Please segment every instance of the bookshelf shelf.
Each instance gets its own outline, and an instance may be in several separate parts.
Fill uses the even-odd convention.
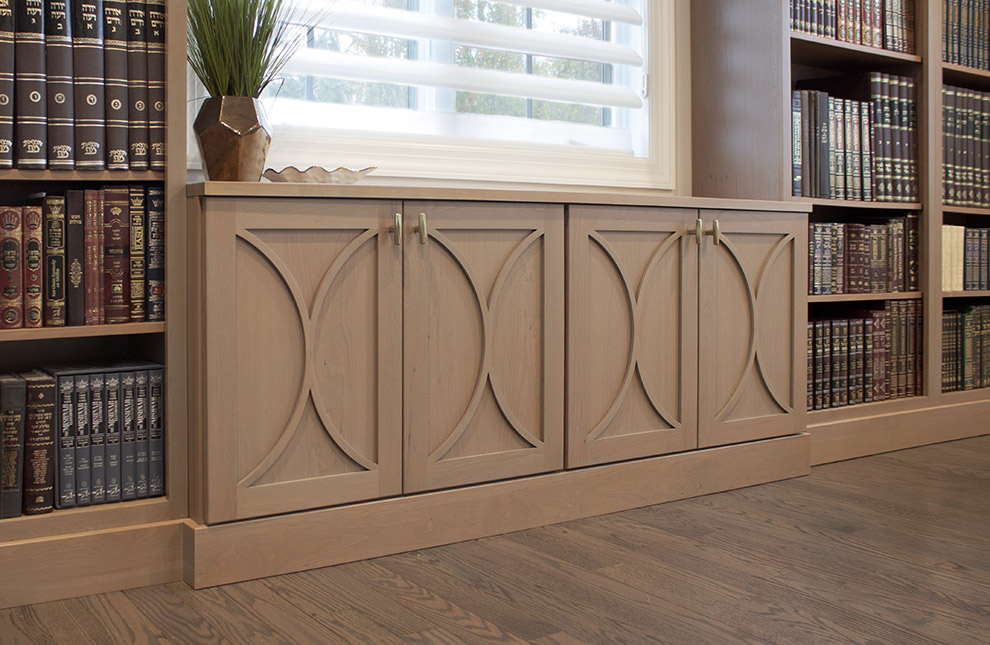
[[[848,68],[859,68],[865,66],[885,66],[907,64],[921,64],[922,56],[897,52],[884,49],[849,43],[829,38],[792,31],[790,35],[792,62],[799,64],[839,69]]]
[[[11,542],[49,537],[54,535],[119,528],[133,525],[162,522],[174,519],[176,514],[167,496],[147,499],[133,500],[69,509],[57,509],[50,513],[40,515],[24,516],[0,520],[0,544]]]
[[[943,292],[943,298],[957,298],[980,297],[986,297],[990,296],[990,291],[986,290],[970,290],[964,291]]]
[[[986,90],[990,89],[990,71],[978,69],[951,63],[942,63],[942,74],[944,83],[960,85],[974,89]]]
[[[787,197],[787,201],[791,201],[811,204],[815,206],[822,206],[879,210],[923,210],[923,204],[916,202],[894,202],[843,200],[801,197],[795,197]]]
[[[845,294],[823,295],[809,296],[808,300],[810,304],[819,303],[862,302],[892,300],[914,300],[923,298],[923,292],[885,292],[883,293],[855,294]]]
[[[970,207],[943,205],[943,213],[951,213],[967,215],[986,216],[990,216],[990,208]]]
[[[0,330],[0,342],[51,339],[99,337],[149,334],[161,333],[165,331],[165,322],[145,322],[143,323],[133,323],[105,325],[79,326]]]
[[[916,409],[923,406],[929,399],[925,396],[913,396],[858,404],[808,411],[808,425],[812,426],[831,423],[856,418],[871,417],[880,414],[889,414]]]
[[[31,170],[5,169],[0,172],[0,181],[16,181],[51,182],[55,181],[74,182],[114,183],[121,182],[160,182],[165,180],[165,173],[161,171],[87,171],[65,170]]]
[[[990,388],[985,387],[966,390],[960,390],[942,393],[943,400],[947,402],[956,403],[970,403],[990,400]]]

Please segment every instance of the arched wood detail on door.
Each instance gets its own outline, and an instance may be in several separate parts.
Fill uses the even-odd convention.
[[[284,452],[297,431],[308,401],[312,400],[321,425],[327,436],[349,459],[366,471],[376,471],[379,467],[374,459],[362,453],[346,440],[330,417],[316,377],[315,329],[321,320],[314,313],[322,311],[328,294],[350,260],[365,244],[377,242],[378,231],[374,229],[359,229],[359,233],[335,258],[323,276],[316,290],[311,309],[307,303],[300,284],[286,264],[272,248],[247,228],[238,228],[236,236],[248,245],[271,265],[292,297],[303,334],[304,375],[291,413],[273,446],[261,460],[237,483],[240,488],[253,486],[266,473]]]

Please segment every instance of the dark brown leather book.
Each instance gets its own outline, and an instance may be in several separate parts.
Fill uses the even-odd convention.
[[[125,0],[104,0],[104,74],[106,110],[106,158],[107,168],[113,170],[125,170],[129,168],[128,139],[129,116],[128,97],[128,40],[127,9]]]
[[[74,139],[73,54],[68,0],[45,0],[45,46],[47,93],[47,125],[48,167],[55,169],[73,169],[75,164]]]
[[[146,318],[146,251],[145,247],[146,225],[147,220],[145,188],[140,185],[132,185],[129,189],[130,227],[130,250],[129,254],[130,278],[130,322],[144,322]]]
[[[43,326],[43,287],[44,283],[43,274],[44,263],[43,230],[43,215],[41,206],[23,206],[22,215],[24,266],[23,280],[24,300],[24,327],[38,328]]]
[[[43,199],[44,232],[44,325],[50,327],[60,327],[66,325],[66,219],[65,196],[48,195]]]
[[[0,487],[0,518],[9,518],[21,516],[23,502],[22,495],[25,403],[25,381],[14,374],[0,375],[0,437],[2,437],[2,458],[0,464],[2,471],[2,487]]]
[[[104,239],[103,256],[104,262],[103,277],[105,322],[109,325],[130,322],[130,229],[129,190],[127,186],[108,186],[103,189],[104,197],[103,221]]]
[[[23,246],[22,213],[21,207],[0,207],[0,329],[19,328],[23,326]]]
[[[104,63],[103,54],[103,0],[72,0],[70,12],[73,44],[75,148],[76,169],[102,170],[106,168]]]
[[[53,511],[55,476],[56,452],[55,445],[55,407],[56,401],[55,378],[39,370],[35,370],[21,375],[26,383],[26,401],[24,443],[23,494],[22,510],[25,515],[37,515]]]
[[[127,48],[128,54],[128,80],[129,160],[131,170],[145,170],[149,169],[148,114],[148,73],[147,50],[146,7],[144,0],[127,0],[128,30]]]
[[[44,169],[47,164],[47,98],[45,64],[44,0],[21,0],[16,3],[14,42],[15,82],[14,100],[15,104],[15,125],[14,154],[17,167],[27,169]]]
[[[74,326],[85,324],[85,262],[85,209],[84,190],[68,190],[66,194],[65,257],[66,272],[65,277],[66,317],[67,325]]]
[[[147,0],[146,11],[148,82],[148,125],[149,147],[149,167],[154,170],[164,170],[166,153],[165,138],[165,42],[166,4],[165,0]]]
[[[13,168],[14,110],[14,27],[15,21],[13,0],[0,0],[0,168]]]

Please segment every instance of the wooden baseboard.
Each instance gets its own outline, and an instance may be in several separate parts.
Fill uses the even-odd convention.
[[[0,609],[36,603],[182,580],[182,521],[172,521],[5,543],[0,545]]]
[[[811,436],[811,465],[817,465],[875,454],[982,435],[990,432],[990,399],[949,405],[940,405],[896,412],[885,411],[881,414],[869,414],[860,418],[844,419],[808,426],[808,432]]]
[[[185,581],[195,589],[320,567],[484,537],[809,474],[809,437],[804,434],[780,438],[462,488],[207,527],[188,520],[185,526]]]

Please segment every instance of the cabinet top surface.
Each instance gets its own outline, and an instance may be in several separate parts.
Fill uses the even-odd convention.
[[[811,212],[811,204],[788,202],[706,198],[675,196],[658,190],[586,186],[536,185],[491,183],[462,183],[454,184],[423,180],[413,180],[408,182],[364,183],[357,185],[341,185],[306,183],[239,182],[204,182],[188,184],[187,197],[329,198],[360,198],[410,200],[465,200],[476,201],[647,206],[682,208],[795,212]]]

